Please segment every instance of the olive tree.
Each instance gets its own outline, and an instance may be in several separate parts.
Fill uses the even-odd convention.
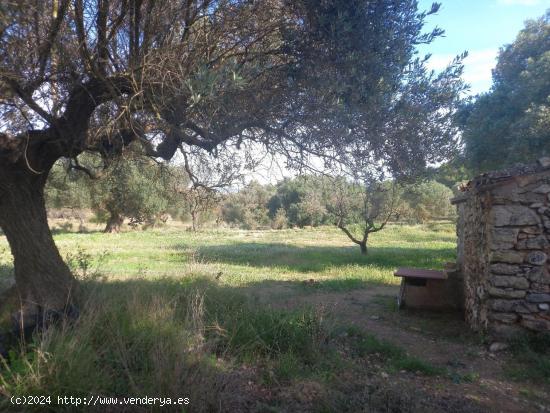
[[[155,223],[156,218],[167,211],[170,197],[170,172],[167,167],[162,168],[149,159],[132,156],[120,158],[115,162],[99,177],[89,182],[91,206],[98,217],[103,217],[106,222],[105,233],[118,233],[126,217],[132,224],[147,223]]]
[[[334,223],[351,241],[359,246],[362,254],[368,254],[368,241],[371,234],[383,230],[389,221],[396,217],[399,200],[398,186],[396,182],[385,182],[369,181],[351,183],[340,177],[333,180],[328,198],[329,202],[328,209],[333,217]]]
[[[121,155],[132,141],[140,144],[148,157],[169,160],[181,148],[197,147],[212,152],[223,146],[239,147],[245,142],[253,142],[287,158],[289,168],[306,164],[309,155],[322,158],[326,166],[355,159],[370,159],[382,163],[396,175],[407,174],[445,158],[453,143],[454,130],[448,121],[461,89],[459,60],[437,75],[428,71],[416,48],[441,34],[441,30],[422,32],[426,16],[438,10],[417,11],[417,0],[292,0],[18,0],[0,3],[0,222],[14,257],[16,291],[24,305],[23,312],[34,313],[50,309],[62,311],[70,302],[76,282],[56,247],[48,227],[44,203],[44,185],[54,163],[62,157],[76,159],[84,152],[97,152],[106,162]]]

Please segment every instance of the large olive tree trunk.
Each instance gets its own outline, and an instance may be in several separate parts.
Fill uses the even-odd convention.
[[[106,228],[104,230],[105,233],[119,233],[121,229],[122,225],[124,221],[124,217],[119,214],[119,213],[112,211],[110,211],[110,215],[106,225]]]
[[[33,171],[18,162],[13,164],[8,163],[0,164],[0,225],[9,243],[14,260],[15,288],[21,303],[23,313],[37,315],[49,310],[60,311],[69,308],[76,284],[74,277],[62,258],[55,244],[48,225],[44,199],[44,188],[50,167],[40,172]]]

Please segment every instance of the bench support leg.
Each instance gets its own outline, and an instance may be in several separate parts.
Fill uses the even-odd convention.
[[[402,306],[404,301],[405,291],[405,278],[402,278],[401,281],[399,294],[397,298],[397,309],[399,310]]]

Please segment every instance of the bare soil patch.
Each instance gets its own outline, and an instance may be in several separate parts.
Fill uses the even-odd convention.
[[[371,377],[371,369],[366,367],[364,376],[350,378],[355,384],[363,382],[364,386],[381,386],[402,401],[407,400],[401,407],[395,406],[398,411],[414,411],[404,407],[415,405],[409,398],[414,394],[425,399],[432,409],[445,411],[472,411],[509,412],[533,412],[548,411],[550,404],[550,387],[541,383],[521,383],[512,381],[506,377],[505,367],[513,355],[506,353],[491,353],[483,339],[470,331],[460,315],[455,313],[438,313],[403,309],[398,311],[394,303],[399,288],[394,286],[377,286],[344,292],[314,291],[314,281],[310,281],[313,291],[306,290],[301,292],[286,286],[254,289],[253,294],[259,302],[278,308],[297,308],[309,305],[322,311],[336,323],[349,324],[406,349],[409,354],[445,369],[448,373],[442,376],[430,377],[403,371],[387,374],[382,371],[378,377]],[[285,391],[282,396],[298,391],[299,386]]]

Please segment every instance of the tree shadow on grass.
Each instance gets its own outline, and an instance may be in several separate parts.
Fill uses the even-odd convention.
[[[345,292],[345,288],[335,287],[330,281],[326,286],[321,282],[310,283],[306,281],[292,280],[265,280],[253,282],[240,286],[228,285],[211,277],[194,276],[178,278],[169,277],[150,279],[142,278],[107,281],[82,281],[84,293],[86,297],[99,297],[99,302],[106,300],[117,304],[117,308],[122,302],[126,301],[137,307],[155,301],[155,297],[162,297],[171,305],[195,295],[203,297],[204,310],[209,322],[215,322],[219,318],[230,319],[236,314],[242,314],[236,307],[249,306],[257,310],[269,310],[300,311],[312,309],[312,302],[306,298],[311,294],[319,294]],[[449,328],[460,330],[469,330],[460,312],[405,309],[398,310],[394,303],[395,298],[391,293],[392,289],[388,288],[368,295],[361,295],[364,305],[374,307],[384,312],[391,313],[392,317],[400,319],[405,324],[426,322],[453,323]],[[358,278],[348,279],[356,287],[373,287],[370,283]],[[189,307],[176,305],[180,310],[189,311]],[[92,306],[96,306],[96,300],[91,300]],[[394,286],[395,293],[398,293],[398,286]],[[439,332],[435,330],[431,332],[437,336]],[[289,304],[281,307],[285,303]]]
[[[13,277],[14,273],[14,269],[13,265],[6,265],[2,264],[1,266],[0,264],[0,285],[1,287],[2,283],[12,277]]]
[[[55,226],[50,229],[52,234],[55,235],[63,235],[67,234],[76,235],[87,235],[99,233],[103,233],[105,232],[101,229],[91,229],[85,228],[81,230],[75,230],[71,228]]]
[[[297,272],[319,272],[335,267],[340,267],[352,265],[379,267],[383,269],[393,269],[399,267],[405,267],[442,268],[444,263],[455,259],[455,248],[430,249],[426,248],[404,248],[374,247],[370,248],[368,255],[361,255],[357,247],[307,246],[303,247],[278,243],[238,243],[227,245],[214,245],[199,247],[197,253],[204,261],[258,267],[275,267]]]

